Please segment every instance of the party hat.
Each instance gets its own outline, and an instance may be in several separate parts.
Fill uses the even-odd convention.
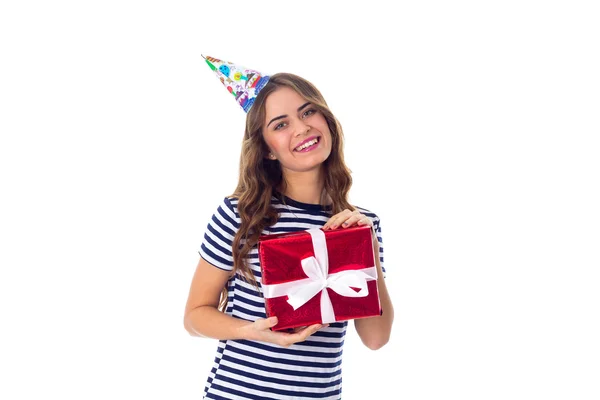
[[[224,61],[211,57],[202,55],[208,65],[217,75],[220,80],[227,89],[234,97],[243,110],[247,113],[259,92],[269,80],[269,76],[263,74],[257,71],[240,66],[230,62]]]

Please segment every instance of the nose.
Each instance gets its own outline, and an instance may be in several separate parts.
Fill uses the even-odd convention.
[[[298,136],[301,134],[305,134],[309,132],[311,128],[308,124],[304,123],[302,120],[298,120],[296,127],[296,136]]]

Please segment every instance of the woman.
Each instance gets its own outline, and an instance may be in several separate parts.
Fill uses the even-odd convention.
[[[265,398],[290,399],[318,398],[341,399],[341,357],[347,321],[299,328],[292,332],[274,332],[269,329],[277,324],[277,317],[266,318],[263,298],[260,289],[260,267],[257,251],[259,235],[307,230],[311,228],[340,229],[356,225],[370,225],[373,229],[373,243],[377,254],[378,284],[382,316],[353,320],[356,330],[365,346],[375,350],[386,344],[389,339],[393,317],[393,307],[385,286],[379,217],[368,210],[350,205],[346,199],[353,180],[344,162],[342,129],[320,93],[311,83],[293,74],[282,73],[273,75],[257,95],[248,112],[241,156],[239,182],[234,193],[224,199],[209,223],[199,252],[201,257],[194,275],[185,311],[184,325],[191,335],[220,339],[215,362],[205,387],[205,398],[222,399],[261,399]]]

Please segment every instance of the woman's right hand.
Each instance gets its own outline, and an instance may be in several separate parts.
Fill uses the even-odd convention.
[[[274,326],[279,322],[276,316],[264,319],[259,319],[249,324],[244,327],[246,335],[250,340],[255,340],[273,343],[284,347],[288,347],[295,343],[303,341],[320,329],[329,325],[318,324],[297,328],[295,328],[293,333],[271,331],[270,328]]]

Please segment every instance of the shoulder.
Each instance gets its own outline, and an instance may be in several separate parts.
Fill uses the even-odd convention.
[[[238,199],[234,197],[230,196],[225,196],[221,200],[213,217],[213,222],[225,222],[234,227],[239,227],[240,221],[240,217],[237,208],[237,203]]]
[[[241,220],[238,208],[239,197],[231,195],[228,195],[223,198],[220,205],[220,208],[225,209],[230,215],[235,216],[236,221],[240,222]],[[271,199],[271,206],[279,206],[284,205],[276,197],[272,196]]]
[[[237,215],[237,210],[238,198],[233,196],[225,196],[223,199],[223,204],[230,210],[236,213]]]

